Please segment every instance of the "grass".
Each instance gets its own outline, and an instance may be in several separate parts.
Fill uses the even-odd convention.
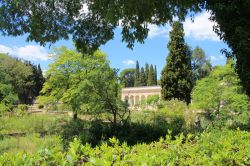
[[[67,116],[63,115],[50,115],[44,114],[46,115],[30,115],[19,117],[15,116],[11,117],[1,117],[0,120],[0,134],[4,134],[17,133],[26,133],[30,134],[33,133],[37,133],[56,134],[59,130],[60,132],[60,127],[67,122],[69,118]]]
[[[47,135],[43,137],[39,137],[41,136],[37,134],[30,134],[32,135],[28,135],[19,137],[4,137],[1,139],[0,140],[0,155],[2,155],[4,153],[10,153],[14,154],[20,152],[24,152],[31,153],[41,150],[39,149],[52,148],[57,148],[58,150],[62,150],[62,146],[60,137],[55,135]]]
[[[62,150],[62,142],[60,136],[64,126],[68,123],[70,118],[65,115],[57,115],[46,114],[42,115],[27,115],[20,117],[16,116],[8,117],[0,117],[0,155],[6,152],[15,154],[15,153],[24,151],[31,153],[40,149],[55,147]]]

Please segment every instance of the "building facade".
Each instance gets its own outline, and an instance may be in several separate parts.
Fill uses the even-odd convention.
[[[123,101],[127,101],[130,107],[133,107],[131,108],[138,106],[150,96],[154,95],[158,95],[161,96],[161,86],[146,86],[142,87],[135,87],[123,88],[122,91],[121,97]]]

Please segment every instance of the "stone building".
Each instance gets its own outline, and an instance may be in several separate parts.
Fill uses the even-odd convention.
[[[150,96],[153,95],[157,95],[161,96],[161,86],[145,86],[143,87],[134,87],[124,88],[123,87],[121,96],[123,101],[128,101],[130,107],[132,107],[132,108],[139,105],[144,101]]]

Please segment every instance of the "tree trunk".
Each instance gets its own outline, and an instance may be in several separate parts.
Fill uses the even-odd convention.
[[[114,120],[113,118],[113,124],[115,128],[117,124],[117,116],[116,112],[114,112],[113,116]]]
[[[77,118],[77,114],[78,116],[76,109],[73,108],[73,119],[76,120]]]

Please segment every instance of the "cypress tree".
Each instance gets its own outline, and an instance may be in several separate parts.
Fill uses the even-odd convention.
[[[136,65],[135,74],[135,87],[141,86],[140,85],[140,70],[139,63],[140,62],[136,61]]]
[[[146,85],[148,85],[147,82],[148,84],[148,80],[149,70],[149,66],[147,62],[145,65],[145,69],[146,81]]]
[[[148,78],[148,82],[147,85],[150,86],[154,85],[154,81],[153,72],[153,68],[152,63],[150,66]]]
[[[140,86],[146,86],[147,84],[146,75],[143,67],[141,67],[140,79],[141,81]]]
[[[36,88],[37,94],[38,96],[42,88],[45,81],[45,79],[43,75],[43,73],[41,69],[40,64],[37,66],[36,77],[35,75]]]
[[[162,72],[161,82],[162,92],[161,90],[163,100],[178,99],[184,101],[188,104],[190,103],[191,99],[191,91],[193,86],[192,83],[192,77],[191,56],[191,52],[189,48],[185,43],[184,39],[184,35],[183,24],[179,22],[174,22],[172,25],[172,30],[170,33],[170,40],[168,44],[169,54],[167,58],[167,63]]]
[[[154,71],[155,75],[154,73],[155,79],[154,78],[155,81],[155,85],[157,85],[157,71],[156,66],[155,64]]]

